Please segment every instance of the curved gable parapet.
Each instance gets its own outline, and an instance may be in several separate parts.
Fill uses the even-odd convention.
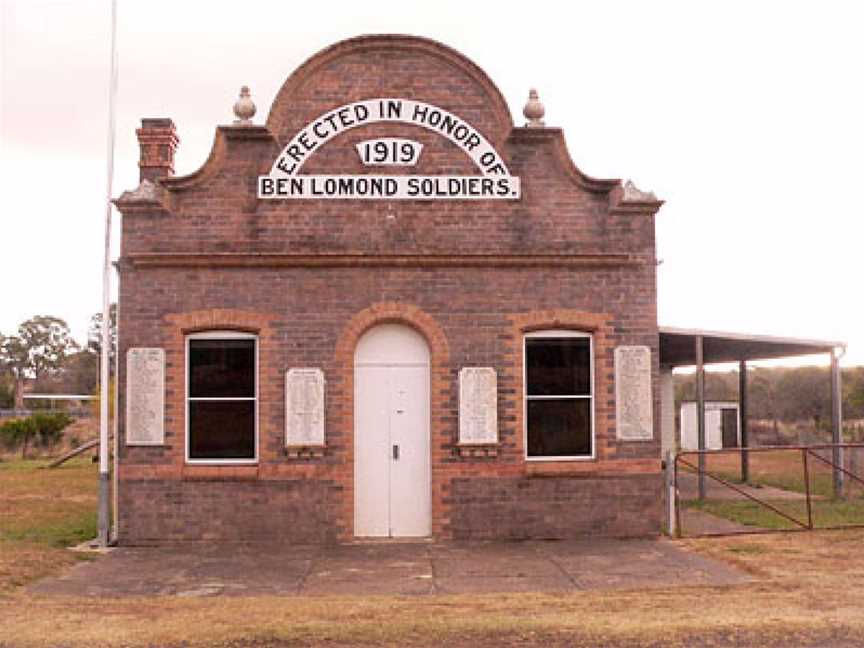
[[[210,152],[204,162],[197,170],[185,175],[164,177],[159,180],[160,184],[170,191],[181,190],[202,183],[217,173],[225,158],[226,143],[221,129],[217,127]]]
[[[477,126],[493,144],[501,144],[515,125],[502,93],[481,68],[457,51],[431,39],[404,35],[386,34],[361,36],[339,42],[315,54],[292,73],[277,94],[266,122],[266,127],[283,146],[312,119],[338,106],[375,97],[401,97],[419,100],[443,107],[467,119]]]
[[[169,194],[205,184],[211,179],[217,176],[230,160],[234,161],[246,159],[249,166],[249,176],[253,177],[256,172],[263,171],[268,166],[270,158],[278,152],[278,148],[270,132],[264,126],[235,125],[217,126],[211,150],[206,160],[197,170],[182,176],[170,176],[161,178],[157,181]],[[261,147],[269,149],[267,154],[261,154]],[[266,160],[262,165],[261,159]]]
[[[621,185],[621,179],[598,179],[587,175],[578,168],[571,158],[562,129],[545,127],[541,128],[529,127],[513,128],[509,142],[514,146],[536,147],[545,144],[550,145],[561,170],[580,188],[591,193],[608,194]]]

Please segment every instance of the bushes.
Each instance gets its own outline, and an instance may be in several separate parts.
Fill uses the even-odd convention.
[[[73,422],[73,418],[67,414],[62,412],[55,413],[36,413],[30,417],[35,423],[37,434],[37,444],[42,447],[50,447],[56,444],[62,439],[64,429]]]
[[[11,451],[21,447],[22,457],[26,456],[28,446],[33,445],[44,449],[52,447],[62,439],[64,430],[74,419],[65,413],[59,412],[57,413],[37,413],[25,418],[13,420],[0,425],[0,442],[4,449]]]
[[[35,424],[31,417],[12,420],[0,425],[0,437],[4,450],[11,451],[23,446],[25,452],[28,441],[35,436],[36,432]]]

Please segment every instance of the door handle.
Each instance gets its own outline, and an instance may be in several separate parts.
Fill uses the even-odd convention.
[[[394,460],[398,460],[399,458],[399,446],[395,443],[392,447],[392,455]]]

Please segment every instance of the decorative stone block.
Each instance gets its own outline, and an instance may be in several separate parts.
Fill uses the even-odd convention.
[[[617,439],[622,440],[653,440],[653,400],[651,384],[651,361],[650,348],[646,346],[620,346],[615,348],[614,357],[615,363],[616,419]]]
[[[323,371],[317,368],[289,369],[286,375],[286,417],[285,421],[286,447],[293,448],[320,447],[325,445],[325,381]]]
[[[322,446],[290,446],[285,448],[285,454],[289,459],[298,460],[309,460],[322,458],[325,454],[325,448]]]
[[[470,458],[474,459],[483,458],[494,458],[498,456],[498,446],[490,444],[482,445],[462,445],[458,446],[458,455],[463,458]]]
[[[165,351],[160,348],[130,348],[127,353],[126,426],[126,445],[164,445]]]
[[[460,370],[459,377],[459,445],[489,445],[498,443],[497,402],[497,376],[493,367],[465,367]]]

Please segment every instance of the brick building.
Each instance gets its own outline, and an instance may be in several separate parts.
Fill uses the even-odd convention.
[[[560,129],[545,126],[536,97],[525,107],[526,125],[517,126],[500,92],[481,69],[454,50],[424,38],[368,35],[338,43],[311,57],[283,83],[263,126],[250,120],[255,110],[246,92],[235,107],[236,122],[217,127],[212,152],[199,170],[183,178],[172,175],[177,138],[171,119],[145,119],[139,132],[141,185],[115,201],[123,216],[119,309],[122,426],[118,465],[118,536],[121,544],[173,540],[272,540],[319,543],[369,536],[427,536],[452,539],[645,535],[659,532],[661,496],[654,218],[661,201],[619,181],[591,179],[572,163]]]

